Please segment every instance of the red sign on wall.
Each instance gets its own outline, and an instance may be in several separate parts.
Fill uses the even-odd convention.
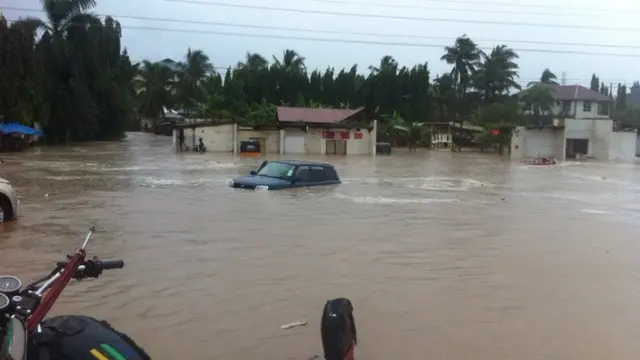
[[[335,132],[331,131],[323,131],[322,134],[322,138],[325,139],[334,139],[335,137]]]
[[[359,132],[356,132],[354,135],[354,139],[363,139],[363,133]]]
[[[498,136],[500,134],[500,130],[498,129],[492,129],[491,132],[493,136]]]
[[[344,131],[340,133],[340,138],[344,140],[345,139],[350,139],[350,132],[348,131]]]

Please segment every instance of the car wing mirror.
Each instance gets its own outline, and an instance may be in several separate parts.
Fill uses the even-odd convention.
[[[249,174],[253,176],[257,175],[257,172],[255,170],[251,170]]]

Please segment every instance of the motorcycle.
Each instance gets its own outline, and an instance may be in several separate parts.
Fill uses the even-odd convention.
[[[86,247],[95,230],[92,226],[81,247],[72,255],[68,255],[66,261],[57,262],[55,269],[48,275],[23,287],[21,280],[13,276],[0,276],[0,360],[151,360],[150,356],[129,337],[110,326],[107,322],[80,315],[60,316],[44,319],[71,279],[81,280],[100,277],[104,270],[119,269],[124,267],[124,260],[107,261],[96,258],[86,259]],[[326,360],[354,360],[354,351],[357,341],[352,302],[344,297],[326,301],[322,314],[321,329],[323,348]]]
[[[61,316],[45,319],[47,314],[72,278],[78,280],[97,278],[106,270],[123,268],[124,264],[122,260],[107,261],[96,258],[86,259],[86,247],[95,230],[92,226],[81,247],[72,255],[68,255],[66,261],[57,262],[55,269],[48,275],[23,287],[19,278],[12,276],[0,276],[0,360],[82,360],[86,359],[101,360],[113,359],[142,360],[150,360],[149,356],[126,335],[112,328],[107,322],[84,316]]]

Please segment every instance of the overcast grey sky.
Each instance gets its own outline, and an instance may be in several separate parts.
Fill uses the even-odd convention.
[[[201,4],[160,0],[98,0],[97,14],[110,14],[120,21],[123,27],[123,40],[133,60],[160,60],[167,57],[177,60],[183,59],[187,47],[204,50],[218,68],[234,65],[249,51],[263,54],[270,60],[273,53],[280,58],[284,49],[292,48],[305,57],[308,68],[345,67],[358,63],[361,72],[367,72],[366,67],[378,63],[382,55],[392,55],[402,66],[428,62],[432,73],[448,72],[449,66],[439,60],[444,46],[454,42],[456,37],[465,33],[484,48],[503,43],[515,49],[531,49],[605,53],[610,54],[638,54],[637,58],[612,55],[599,56],[520,51],[520,75],[523,82],[535,80],[544,68],[549,68],[559,76],[566,71],[567,83],[581,83],[588,86],[592,72],[608,83],[640,81],[640,2],[614,0],[605,2],[594,0],[525,0],[516,2],[507,0],[489,0],[480,5],[481,0],[335,0],[331,3],[314,0],[195,0]],[[361,14],[376,14],[377,18],[361,16],[344,16],[230,7],[207,4],[215,1],[221,3]],[[520,25],[468,23],[464,20],[628,28],[623,31],[596,29],[581,29]],[[341,34],[329,33],[272,30],[193,23],[187,21],[211,22],[345,32]],[[212,32],[225,32],[310,38],[337,39],[331,42],[221,35]],[[634,48],[593,47],[523,43],[518,41],[531,41],[638,46]],[[0,0],[0,7],[5,6],[35,9],[40,8],[39,0]],[[343,43],[339,40],[351,40],[433,45],[428,47]],[[9,20],[40,13],[0,9]],[[385,18],[394,16],[435,19],[457,19],[461,21],[427,21]],[[133,19],[126,16],[169,19],[188,22],[173,22]],[[349,32],[398,35],[386,37],[344,34]],[[414,36],[430,36],[439,38],[419,39]],[[139,27],[167,29],[163,31],[144,29]]]

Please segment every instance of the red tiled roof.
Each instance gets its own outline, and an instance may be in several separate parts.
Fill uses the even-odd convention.
[[[541,84],[543,86],[550,88],[552,95],[555,100],[572,100],[595,101],[613,101],[610,97],[580,85],[563,85]],[[523,93],[524,93],[528,90],[524,90]]]
[[[283,107],[277,107],[277,117],[279,122],[301,122],[321,124],[330,124],[337,123],[350,117],[364,110],[364,108],[352,109],[315,108],[291,107]]]

